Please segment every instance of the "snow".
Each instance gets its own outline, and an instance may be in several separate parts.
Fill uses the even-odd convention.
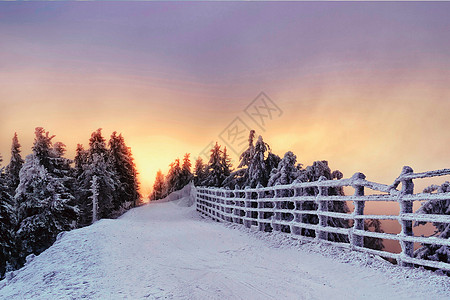
[[[300,299],[450,299],[450,279],[428,271],[395,266],[378,258],[317,243],[304,243],[276,233],[267,233],[245,228],[241,225],[219,223],[201,217],[195,210],[194,206],[186,206],[190,201],[188,196],[171,202],[153,203],[131,210],[117,220],[101,220],[90,226],[61,234],[54,245],[27,263],[25,267],[8,276],[9,280],[0,281],[0,299],[69,299],[78,298],[101,299],[267,299],[279,298]]]

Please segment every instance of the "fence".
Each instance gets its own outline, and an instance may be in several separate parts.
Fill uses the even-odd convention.
[[[243,224],[247,227],[255,227],[263,231],[283,231],[301,240],[318,240],[359,251],[394,259],[402,266],[420,265],[445,270],[450,270],[450,263],[420,259],[413,256],[414,248],[414,243],[450,246],[450,240],[436,237],[413,236],[413,221],[428,222],[450,223],[450,215],[421,214],[413,213],[413,201],[437,201],[450,199],[450,193],[414,193],[414,179],[450,175],[450,169],[445,169],[420,173],[414,173],[410,167],[404,167],[400,175],[391,186],[367,181],[364,174],[358,172],[348,179],[330,180],[322,177],[317,181],[265,187],[238,189],[231,190],[220,188],[196,187],[196,207],[199,212],[216,220]],[[401,212],[397,215],[364,215],[364,208],[367,201],[375,201],[398,202]],[[367,219],[390,220],[397,220],[401,226],[401,232],[397,234],[374,232],[364,230],[364,223]],[[364,247],[364,237],[397,240],[401,244],[402,253],[393,253]],[[352,201],[355,209],[350,213],[344,213],[328,211],[327,201]],[[354,187],[354,195],[344,196],[339,195],[335,196],[328,195],[329,188],[342,188],[347,186]],[[354,226],[347,228],[329,226],[328,218],[348,220]],[[347,237],[345,242],[330,241],[329,233]],[[318,222],[305,222],[304,215],[312,215],[317,216]],[[317,190],[316,196],[305,196],[305,191],[312,188]],[[305,209],[307,203],[316,203],[314,210]],[[365,195],[365,188],[373,190],[377,194]],[[401,182],[401,190],[397,189]]]

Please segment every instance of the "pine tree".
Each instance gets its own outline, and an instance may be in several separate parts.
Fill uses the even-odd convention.
[[[224,147],[222,159],[223,173],[223,174],[225,178],[229,176],[230,176],[233,167],[231,161],[231,160],[227,152],[227,148],[225,147]]]
[[[326,180],[341,179],[343,175],[340,171],[336,171],[332,172],[328,165],[328,161],[315,161],[312,166],[308,166],[303,172],[303,177],[306,181],[311,182],[317,181],[323,176]],[[349,209],[345,201],[328,201],[328,211],[333,212],[348,213]],[[328,217],[328,225],[334,227],[348,228],[350,225],[348,221],[340,218],[336,218]],[[329,241],[348,242],[347,236],[345,235],[333,233],[328,233]],[[310,201],[305,201],[302,205],[302,210],[317,210],[317,203]],[[317,216],[311,215],[303,215],[302,219],[304,223],[317,224],[318,220]],[[344,195],[342,188],[329,187],[326,191],[328,195]],[[307,188],[303,190],[305,195],[315,196],[319,193],[318,188]],[[308,236],[316,236],[313,230],[302,229],[302,234]]]
[[[170,164],[170,168],[168,174],[166,178],[166,190],[165,194],[167,195],[182,188],[181,186],[180,179],[181,171],[180,162],[178,158],[174,162]]]
[[[180,180],[180,186],[184,187],[186,185],[190,183],[193,178],[192,172],[191,171],[191,167],[192,165],[190,161],[190,154],[188,153],[186,153],[184,157],[183,162],[181,169]]]
[[[19,183],[19,173],[24,161],[21,156],[21,146],[18,140],[17,133],[15,133],[12,140],[11,153],[11,157],[10,162],[6,168],[5,171],[11,195],[14,195],[16,189]]]
[[[92,222],[92,181],[94,176],[97,176],[98,188],[98,219],[114,217],[113,211],[114,205],[113,200],[114,194],[119,184],[119,179],[110,162],[108,150],[106,146],[105,140],[102,136],[100,128],[97,131],[93,132],[89,141],[90,149],[89,147],[87,161],[82,173],[78,179],[79,183],[78,184],[81,188],[83,193],[79,200],[82,212],[80,219],[80,226],[90,225]]]
[[[202,185],[204,180],[205,180],[206,174],[205,169],[206,167],[204,163],[203,164],[203,159],[200,157],[198,157],[195,163],[194,170],[194,184],[197,186]]]
[[[301,173],[296,164],[298,158],[291,151],[287,151],[281,160],[278,165],[277,168],[272,170],[268,183],[268,186],[285,185],[293,183],[296,179],[300,177]]]
[[[70,190],[66,185],[67,178],[63,175],[65,171],[60,169],[61,157],[59,157],[58,152],[52,148],[52,136],[42,128],[38,127],[35,132],[36,136],[32,154],[28,155],[19,175],[20,180],[15,197],[15,203],[17,211],[18,219],[17,241],[21,251],[18,259],[21,264],[27,255],[32,253],[39,254],[51,245],[56,239],[57,234],[63,231],[72,229],[74,220],[77,218],[77,208],[72,205],[74,198]]]
[[[158,170],[153,187],[153,189],[152,193],[150,197],[150,200],[156,200],[164,198],[166,195],[164,194],[165,188],[164,184],[165,186],[164,176],[161,170]]]
[[[258,136],[258,140],[255,145],[253,143],[255,135],[255,131],[251,129],[249,136],[249,146],[240,156],[240,162],[237,170],[230,172],[230,175],[226,177],[223,182],[223,186],[233,189],[236,187],[244,187],[246,186],[255,187],[259,184],[265,187],[267,184],[270,177],[271,171],[277,167],[281,159],[278,155],[272,153],[269,145],[263,141],[262,136]],[[265,156],[267,151],[267,157]]]
[[[217,142],[216,142],[215,146],[211,149],[211,153],[210,158],[208,165],[208,172],[204,183],[206,186],[221,187],[222,183],[225,178],[224,174],[223,157],[223,153],[219,146]]]
[[[268,155],[265,162],[266,170],[266,174],[268,174],[270,180],[271,173],[277,169],[280,162],[281,162],[281,158],[277,155],[269,151]]]
[[[268,179],[270,174],[267,173],[266,163],[265,158],[265,153],[269,150],[269,146],[263,140],[262,136],[259,136],[254,148],[254,152],[248,165],[248,170],[249,178],[246,186],[254,187],[253,188],[260,184],[263,186],[267,186]]]
[[[249,134],[249,138],[248,139],[249,145],[247,149],[240,155],[240,163],[238,166],[238,168],[242,168],[248,166],[253,157],[254,153],[254,149],[255,147],[253,143],[255,135],[255,130],[251,130]]]
[[[422,244],[422,247],[418,249],[414,252],[414,256],[421,259],[425,259],[435,261],[440,261],[450,263],[450,250],[448,246],[442,245]],[[416,213],[425,214],[446,215],[450,215],[450,199],[445,200],[430,200],[422,204]],[[450,224],[446,223],[432,222],[436,229],[434,236],[444,239],[450,239]],[[435,192],[440,193],[450,193],[450,182],[446,181],[441,185],[432,185],[424,189],[423,193],[431,193]],[[416,222],[415,226],[427,224],[425,222]],[[450,274],[447,270],[446,274]]]
[[[8,183],[7,176],[3,173],[4,170],[1,165],[2,159],[0,154],[0,279],[2,278],[7,270],[8,264],[11,264],[12,257],[14,254],[15,247],[14,246],[13,232],[14,224],[14,217],[12,203],[12,198],[9,192],[11,190],[7,183]]]
[[[77,178],[83,174],[84,168],[87,164],[88,156],[88,151],[85,150],[81,144],[77,144],[76,153],[74,160],[74,171],[75,175],[73,175]]]
[[[139,190],[139,183],[137,177],[137,172],[130,148],[126,146],[123,136],[121,134],[117,135],[117,133],[113,131],[109,144],[110,148],[109,153],[110,162],[118,178],[117,188],[114,194],[114,210],[117,210],[125,205],[135,207],[140,197]]]

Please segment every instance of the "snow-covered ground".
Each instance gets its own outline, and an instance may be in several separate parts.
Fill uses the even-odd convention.
[[[0,282],[0,299],[73,299],[77,298],[102,299],[295,299],[450,299],[450,278],[422,270],[402,268],[363,254],[345,251],[337,248],[313,243],[301,244],[297,241],[280,235],[253,231],[239,226],[220,223],[201,218],[193,207],[185,207],[183,199],[178,201],[150,204],[130,211],[117,220],[102,220],[91,226],[66,233],[50,248],[16,272],[14,278]]]

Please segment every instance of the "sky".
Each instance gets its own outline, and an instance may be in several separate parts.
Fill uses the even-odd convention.
[[[238,153],[227,135],[230,128],[255,129],[279,156],[291,149],[305,166],[316,160],[328,160],[331,168],[341,170],[346,178],[363,171],[368,180],[391,184],[406,164],[417,172],[450,167],[450,37],[450,2],[423,3],[285,2],[281,3],[261,2],[202,2],[60,3],[18,3],[2,2],[0,9],[0,152],[8,162],[11,137],[17,131],[24,155],[31,153],[35,127],[43,127],[67,145],[67,156],[73,158],[77,142],[87,146],[91,132],[101,127],[106,138],[115,130],[122,133],[135,158],[144,195],[149,193],[158,168],[166,173],[171,162],[189,151],[193,160],[212,142],[217,141]],[[262,91],[269,99],[264,106],[258,96]],[[257,107],[263,116],[252,115]]]

